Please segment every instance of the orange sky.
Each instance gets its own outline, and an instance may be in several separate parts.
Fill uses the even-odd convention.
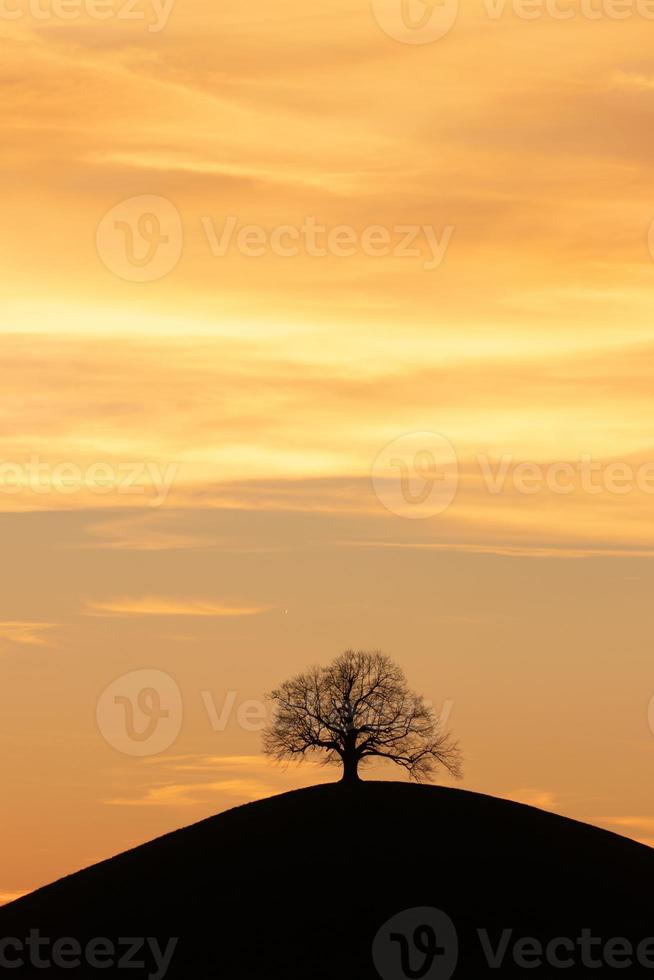
[[[654,690],[650,648],[654,482],[651,221],[652,20],[643,3],[562,0],[537,8],[486,0],[433,7],[410,0],[414,28],[402,27],[401,0],[318,0],[310,5],[288,0],[251,7],[235,0],[142,1],[129,20],[116,0],[98,20],[89,0],[64,20],[58,0],[6,0],[0,7],[3,148],[0,186],[5,232],[1,249],[0,521],[4,555],[0,610],[0,734],[3,773],[1,900],[226,806],[334,774],[277,770],[262,760],[247,706],[291,672],[330,659],[346,647],[382,648],[402,663],[412,684],[444,710],[466,753],[465,787],[528,801],[645,840],[654,840],[649,702]],[[110,744],[96,708],[103,692],[125,674],[145,670],[171,676],[184,708],[176,738],[158,756],[129,756]],[[401,463],[409,469],[409,496],[402,495]]]

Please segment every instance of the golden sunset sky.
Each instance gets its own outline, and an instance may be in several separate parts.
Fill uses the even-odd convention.
[[[434,8],[412,0],[412,17],[457,18],[436,40],[399,32],[401,0],[273,0],[264,4],[178,0],[170,7],[142,0],[128,20],[120,0],[68,19],[48,0],[6,0],[0,5],[2,153],[0,512],[4,561],[0,597],[0,738],[3,773],[1,901],[174,828],[241,802],[337,775],[332,770],[278,770],[260,757],[260,734],[237,712],[289,675],[351,647],[385,650],[402,664],[411,683],[445,713],[466,754],[464,788],[515,798],[654,843],[653,736],[650,729],[654,470],[654,264],[649,246],[653,192],[654,26],[643,4],[558,1],[569,17],[489,0]],[[136,671],[163,671],[178,685],[184,712],[177,739],[158,755],[135,757],[116,750],[98,718],[98,699],[117,679]],[[408,466],[410,495],[419,500],[430,437],[454,452],[459,480],[448,509],[409,502],[401,493],[399,460]],[[146,264],[154,217],[165,240],[152,266]],[[505,480],[494,493],[487,480],[505,460]],[[591,486],[576,471],[583,457],[595,467]],[[315,225],[326,229],[315,248],[302,236]],[[234,233],[225,254],[216,254],[226,225]],[[410,256],[399,245],[416,228]],[[38,486],[25,475],[38,462]]]

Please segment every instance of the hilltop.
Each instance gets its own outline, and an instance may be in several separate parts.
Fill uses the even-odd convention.
[[[571,977],[597,972],[583,963],[582,956],[605,955],[604,942],[620,936],[636,943],[654,934],[652,891],[654,851],[617,835],[526,806],[459,790],[386,782],[365,782],[351,789],[335,784],[301,790],[242,806],[158,839],[53,884],[0,909],[0,936],[25,938],[35,928],[43,938],[72,937],[84,944],[91,938],[155,937],[162,951],[171,937],[180,937],[167,976],[171,980],[265,980],[365,980],[378,978],[370,953],[374,937],[389,918],[414,907],[434,907],[446,913],[456,928],[460,949],[455,977],[559,975],[560,970],[518,968],[513,961],[513,943],[522,937],[535,937],[546,943],[559,936],[577,943],[585,928],[604,943],[589,950],[575,945],[575,968],[566,972]],[[489,970],[478,931],[485,929],[491,948],[499,947],[504,930],[511,930],[502,969]],[[380,947],[387,980],[400,980],[400,941],[387,939]],[[78,969],[48,969],[47,976],[90,977],[130,976],[124,969],[90,969],[88,964]],[[415,976],[448,980],[446,954],[439,953],[430,972],[420,974],[423,956],[409,960]],[[157,976],[156,959],[149,948],[145,967],[131,976]],[[13,977],[44,977],[44,970],[28,966],[10,971]],[[654,971],[635,967],[621,970],[626,976],[654,975]],[[450,942],[439,926],[441,945]]]

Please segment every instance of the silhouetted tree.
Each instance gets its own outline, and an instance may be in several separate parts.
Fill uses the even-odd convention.
[[[461,775],[459,749],[449,734],[443,731],[433,711],[420,696],[409,690],[403,672],[388,656],[378,653],[347,651],[326,667],[314,667],[283,684],[267,696],[274,704],[273,718],[264,736],[264,752],[280,761],[304,757],[311,752],[325,752],[324,764],[343,765],[343,782],[357,782],[359,766],[374,758],[387,759],[406,769],[412,778],[419,782],[429,780],[440,765],[457,778]]]

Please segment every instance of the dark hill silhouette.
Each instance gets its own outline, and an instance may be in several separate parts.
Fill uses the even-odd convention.
[[[513,937],[579,937],[584,928],[601,938],[628,937],[637,943],[654,934],[654,851],[617,835],[529,807],[459,790],[385,782],[366,782],[350,787],[334,784],[302,790],[239,807],[154,841],[53,884],[0,909],[0,936],[25,938],[33,928],[44,937],[74,937],[84,942],[92,937],[157,937],[164,949],[169,937],[181,937],[168,974],[170,980],[266,980],[366,980],[378,977],[371,958],[371,943],[383,923],[404,909],[427,906],[444,910],[456,924],[461,947],[455,977],[597,975],[578,961],[572,970],[517,969],[508,957],[501,969],[489,970],[475,930],[487,928],[492,945],[497,947],[503,929],[514,929]],[[14,969],[6,974],[15,977],[144,977],[156,970],[94,969]],[[619,971],[626,976],[654,976],[654,970],[636,966]],[[430,973],[412,975],[438,979],[450,976],[436,965]],[[390,980],[404,974],[388,972]]]

